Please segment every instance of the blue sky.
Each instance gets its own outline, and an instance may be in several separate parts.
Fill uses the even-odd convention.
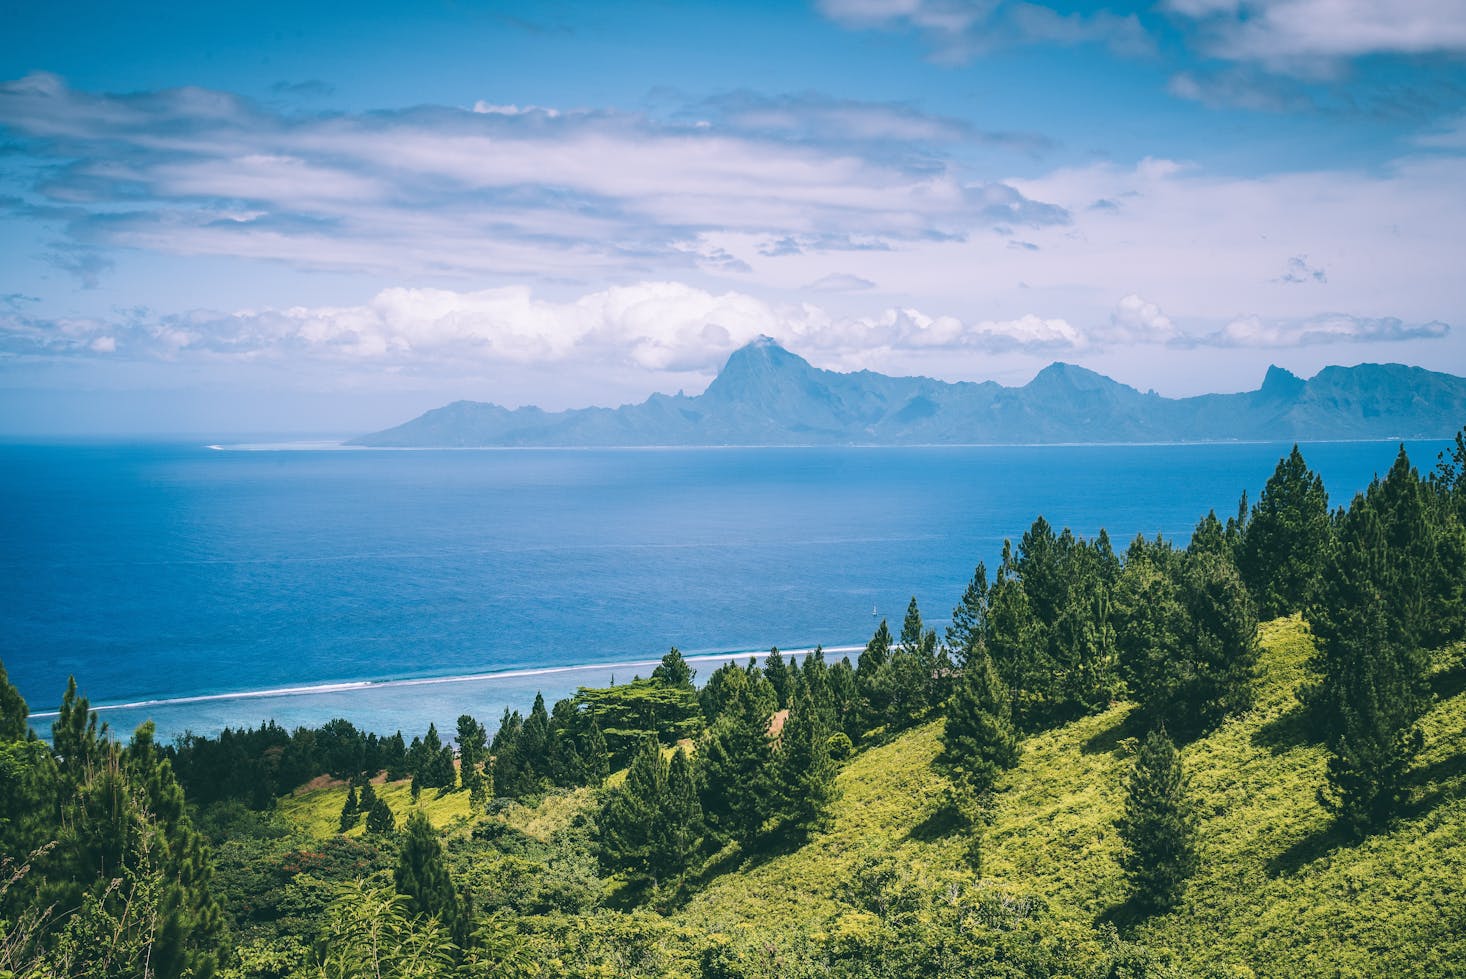
[[[651,391],[701,390],[731,349],[764,332],[822,366],[1021,383],[1050,360],[1074,361],[1168,395],[1254,388],[1269,362],[1309,375],[1325,364],[1395,360],[1465,374],[1466,6],[1455,0],[1161,0],[1103,5],[960,0],[819,0],[813,3],[53,3],[10,10],[0,42],[0,433],[360,432],[459,397],[552,407],[639,400]]]

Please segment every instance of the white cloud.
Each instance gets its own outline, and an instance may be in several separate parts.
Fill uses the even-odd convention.
[[[1180,332],[1172,321],[1157,304],[1150,302],[1135,294],[1130,294],[1121,298],[1112,312],[1107,326],[1096,332],[1107,342],[1119,344],[1142,343],[1170,343],[1180,338]]]
[[[403,274],[589,277],[659,268],[740,275],[748,257],[702,247],[706,233],[733,231],[806,240],[871,239],[881,243],[964,236],[999,222],[1026,226],[1068,221],[1070,215],[1004,187],[972,179],[924,147],[927,142],[967,138],[961,124],[923,115],[909,106],[846,102],[809,96],[785,101],[732,100],[725,122],[699,128],[610,112],[572,112],[480,102],[473,111],[434,107],[375,113],[318,115],[277,112],[225,93],[185,89],[121,96],[77,92],[54,75],[36,74],[0,86],[0,127],[39,164],[32,199],[69,205],[67,229],[77,240],[178,254],[274,259],[296,266]],[[772,129],[795,125],[801,137],[758,131],[737,113],[750,112]]]
[[[360,365],[623,365],[661,373],[714,370],[731,351],[766,333],[795,347],[841,358],[876,349],[1054,350],[1082,348],[1086,339],[1065,320],[1028,315],[1011,320],[964,321],[903,306],[861,316],[839,316],[811,303],[773,304],[739,292],[713,293],[676,282],[651,281],[597,291],[562,303],[539,298],[522,286],[463,292],[442,289],[388,288],[363,305],[252,309],[226,314],[205,310],[159,317],[137,314],[122,322],[83,320],[46,321],[14,313],[0,319],[0,348],[17,354],[123,353],[136,358],[269,359],[315,360]]]
[[[1168,9],[1199,22],[1210,40],[1209,49],[1216,56],[1239,61],[1253,60],[1277,64],[1351,58],[1373,54],[1461,53],[1466,50],[1466,4],[1455,0],[1205,0],[1168,0]]]
[[[1154,48],[1151,40],[1135,14],[1119,15],[1103,9],[1089,13],[1060,13],[1048,4],[999,0],[818,0],[818,7],[827,17],[848,28],[913,29],[928,38],[939,61],[964,61],[996,48],[1041,43],[1067,45],[1102,44],[1121,54],[1145,54]]]
[[[1218,332],[1202,338],[1199,343],[1206,346],[1269,347],[1293,347],[1342,342],[1383,342],[1404,340],[1442,338],[1450,333],[1450,326],[1438,321],[1409,325],[1394,317],[1368,318],[1332,313],[1297,321],[1270,321],[1254,314],[1235,318]]]

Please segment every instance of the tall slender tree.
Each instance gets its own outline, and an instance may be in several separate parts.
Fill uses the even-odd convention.
[[[1129,881],[1136,906],[1149,911],[1165,911],[1177,904],[1198,864],[1197,844],[1198,828],[1179,754],[1162,728],[1153,729],[1142,743],[1127,783],[1124,811],[1118,826],[1123,846],[1121,865]]]
[[[445,861],[442,846],[425,813],[418,808],[409,816],[394,872],[394,881],[397,891],[408,899],[408,908],[414,913],[437,920],[453,938],[459,948],[467,947],[471,924],[465,898],[456,890]]]
[[[1020,756],[1018,737],[1012,723],[1010,696],[982,647],[976,647],[947,707],[947,717],[942,736],[942,749],[935,761],[936,766],[947,775],[964,798],[976,800],[990,792],[1001,772],[1015,766]]]
[[[1296,443],[1287,457],[1280,460],[1246,522],[1237,557],[1240,571],[1264,619],[1303,610],[1308,604],[1318,584],[1330,536],[1328,498],[1321,477],[1309,469]]]

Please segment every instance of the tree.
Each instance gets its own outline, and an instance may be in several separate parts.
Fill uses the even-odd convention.
[[[588,723],[580,750],[580,756],[584,763],[587,783],[596,786],[601,785],[609,774],[609,755],[606,743],[599,726],[593,718]]]
[[[393,832],[396,828],[395,818],[386,800],[380,797],[375,797],[370,809],[368,810],[365,823],[365,831],[369,834],[375,835]]]
[[[702,814],[691,766],[682,748],[675,751],[670,762],[663,758],[660,745],[648,735],[637,749],[623,785],[605,794],[598,819],[601,863],[610,870],[626,870],[649,880],[654,886],[684,871],[702,842]]]
[[[465,901],[456,890],[444,860],[442,846],[425,813],[421,809],[413,811],[409,817],[394,873],[394,882],[398,892],[406,897],[408,909],[415,913],[438,921],[452,937],[459,948],[467,947],[470,923]]]
[[[985,564],[980,561],[959,603],[953,610],[950,624],[945,634],[945,646],[958,669],[964,668],[973,648],[983,642],[988,611],[989,586]]]
[[[16,687],[10,683],[3,662],[0,660],[0,741],[17,741],[25,739],[28,731],[28,706]]]
[[[338,826],[339,832],[344,833],[355,826],[360,816],[358,798],[354,781],[349,786],[340,815]]]
[[[451,974],[456,953],[449,930],[440,922],[414,915],[410,898],[357,881],[342,885],[325,914],[320,939],[320,973],[323,979],[433,979]]]
[[[935,760],[937,768],[948,776],[962,795],[969,799],[978,799],[991,791],[999,775],[1017,764],[1021,751],[1012,720],[1009,696],[991,661],[981,647],[976,647],[947,707],[947,717],[942,736],[942,749]]]
[[[746,848],[757,837],[769,812],[768,784],[770,759],[768,728],[770,712],[748,685],[735,690],[732,699],[705,735],[697,755],[701,805],[711,833],[720,838],[735,840]]]
[[[652,679],[670,686],[692,690],[695,673],[688,665],[677,647],[673,646],[653,671],[651,677]]]
[[[789,706],[793,682],[788,664],[777,647],[773,647],[765,660],[764,675],[772,687],[776,698],[775,709],[782,710]]]
[[[1155,728],[1143,740],[1126,786],[1125,806],[1118,827],[1123,846],[1121,862],[1137,906],[1147,911],[1163,911],[1175,907],[1197,865],[1197,824],[1178,752],[1162,728]]]
[[[807,689],[801,688],[780,732],[772,768],[774,818],[780,832],[797,837],[803,837],[828,824],[830,807],[837,795],[836,782],[837,766],[830,756],[829,739],[832,731],[824,716],[816,707]]]
[[[889,662],[892,644],[892,638],[886,620],[882,619],[877,629],[857,659],[855,673],[856,685],[860,700],[860,734],[886,723],[892,696],[892,680]]]
[[[1425,698],[1423,657],[1412,641],[1408,626],[1396,602],[1403,562],[1392,553],[1383,522],[1369,497],[1357,497],[1342,521],[1320,585],[1318,604],[1311,613],[1318,645],[1313,667],[1321,677],[1306,698],[1319,729],[1324,733],[1330,754],[1323,802],[1347,831],[1359,835],[1385,823],[1405,793],[1405,778],[1424,741],[1417,724]]]
[[[456,739],[459,749],[459,770],[462,787],[470,792],[470,808],[476,812],[482,809],[487,801],[487,789],[483,769],[487,748],[487,734],[483,725],[470,715],[464,714],[458,718]]]
[[[1330,534],[1328,499],[1321,478],[1308,468],[1296,443],[1287,457],[1281,459],[1254,506],[1241,537],[1237,564],[1262,616],[1269,619],[1304,609],[1309,603],[1322,570]]]

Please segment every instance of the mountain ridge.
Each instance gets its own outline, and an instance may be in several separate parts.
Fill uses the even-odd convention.
[[[542,447],[1116,443],[1358,439],[1451,437],[1466,420],[1466,378],[1399,364],[1330,365],[1307,380],[1273,364],[1256,391],[1171,398],[1137,389],[1082,366],[1055,361],[1022,386],[1006,387],[991,381],[948,382],[920,376],[897,377],[866,370],[847,374],[816,367],[767,336],[736,349],[702,395],[654,394],[641,403],[550,412],[534,406],[511,409],[491,403],[460,400],[429,411],[401,425],[351,440],[348,444],[371,447]]]

